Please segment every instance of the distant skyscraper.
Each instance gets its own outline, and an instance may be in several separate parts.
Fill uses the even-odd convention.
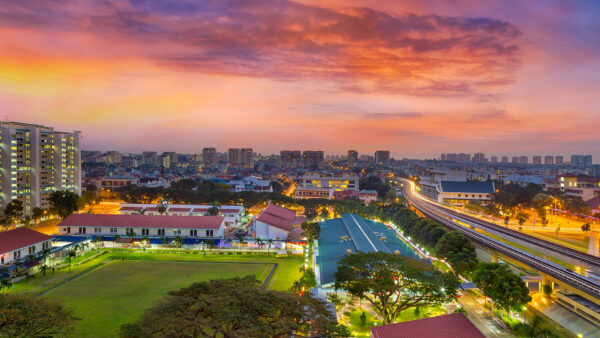
[[[81,195],[81,150],[80,145],[81,135],[79,131],[69,132],[63,132],[55,131],[52,127],[16,122],[0,122],[0,180],[1,184],[0,205],[4,207],[13,200],[19,200],[23,202],[23,214],[30,215],[34,207],[45,209],[50,207],[48,199],[52,191],[69,190]]]
[[[512,161],[510,161],[514,164],[518,164],[519,162],[519,157],[517,156],[513,156],[512,159]]]
[[[454,153],[449,153],[447,154],[446,155],[446,160],[449,161],[458,162],[458,154]]]
[[[302,155],[303,165],[304,168],[314,170],[319,168],[323,162],[324,160],[324,152],[322,151],[304,151]]]
[[[471,162],[471,155],[469,154],[462,153],[458,154],[458,162],[464,163],[467,162]]]
[[[355,150],[348,150],[347,160],[349,163],[350,164],[356,164],[356,163],[358,160],[358,152]]]
[[[485,157],[484,153],[475,153],[473,156],[472,162],[475,163],[484,163],[485,159]]]
[[[295,151],[284,150],[280,151],[280,167],[283,168],[296,168],[301,166],[302,160],[302,155],[300,151]]]
[[[142,161],[143,165],[154,167],[158,167],[160,164],[160,159],[156,152],[144,151],[142,154]]]
[[[242,167],[241,166],[241,153],[239,148],[231,148],[229,149],[228,150],[228,159],[229,167],[236,168]]]
[[[544,165],[554,165],[554,157],[552,156],[545,156],[544,159]]]
[[[501,162],[506,164],[507,163],[509,162],[508,156],[503,156],[502,155]]]
[[[440,161],[445,161],[446,159],[446,154],[442,153],[440,159],[442,160]]]
[[[555,159],[555,164],[558,165],[562,165],[564,164],[564,160],[563,156],[556,156]]]
[[[593,162],[592,161],[592,155],[572,155],[571,158],[571,164],[572,166],[581,167],[585,167],[592,166]]]
[[[542,159],[541,161],[541,156],[533,156],[532,159],[532,164],[535,165],[541,165]]]
[[[497,163],[498,161],[498,160],[497,156],[491,156],[490,160],[492,164],[493,163]]]
[[[244,169],[253,169],[254,167],[254,158],[253,149],[251,148],[243,148],[242,147],[240,156],[241,164]]]
[[[216,148],[211,147],[210,147],[203,148],[202,154],[203,164],[204,168],[208,168],[213,167],[217,165],[218,161]]]
[[[379,150],[375,152],[375,163],[379,165],[383,165],[385,166],[389,165],[390,153],[389,151],[385,151]]]
[[[519,159],[519,164],[528,164],[528,157],[526,156],[520,156]]]

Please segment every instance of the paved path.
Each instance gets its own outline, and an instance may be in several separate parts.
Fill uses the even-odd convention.
[[[467,312],[467,316],[476,327],[487,337],[497,338],[508,337],[515,337],[499,318],[495,316],[485,314],[491,313],[484,306],[481,299],[476,299],[467,292],[464,293],[458,300]]]

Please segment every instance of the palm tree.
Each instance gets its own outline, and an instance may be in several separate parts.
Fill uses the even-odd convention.
[[[295,293],[299,293],[301,292],[303,287],[302,283],[298,280],[295,280],[291,288],[291,290]]]
[[[166,245],[167,240],[164,236],[160,238],[161,243],[163,247]]]
[[[141,241],[144,246],[144,247],[150,243],[150,241],[149,237],[145,236],[141,239],[143,240]]]
[[[117,234],[117,235],[114,236],[114,246],[116,246],[116,244],[121,238],[121,236]]]
[[[274,244],[274,242],[270,237],[268,240],[267,238],[268,247],[267,245],[268,249],[268,256],[270,253],[270,249],[273,244]]]
[[[51,255],[51,251],[48,249],[43,249],[39,254],[39,258],[43,265],[47,267],[47,258]],[[45,275],[45,270],[44,272],[44,277]]]
[[[98,236],[93,239],[93,243],[95,244],[97,251],[99,251],[99,248],[102,243],[103,239],[103,237],[102,236]]]
[[[220,207],[219,208],[219,204],[217,200],[215,200],[214,202],[213,200],[212,206],[208,209],[207,214],[210,216],[218,216]]]
[[[21,260],[14,262],[15,268],[15,274],[16,276],[25,265],[23,261]]]
[[[263,247],[261,246],[264,246],[264,241],[259,237],[258,236],[255,240],[255,242],[259,248],[259,249]]]
[[[11,279],[9,278],[11,277],[6,277],[0,280],[0,291],[4,290],[5,289],[7,290],[11,288],[13,284]]]
[[[75,257],[76,257],[76,252],[73,250],[69,250],[67,254],[68,261],[69,267],[69,272],[71,272],[71,259]]]
[[[157,210],[161,216],[162,215],[167,212],[167,208],[166,204],[162,203],[158,205],[157,206]]]
[[[179,249],[180,247],[181,249],[182,243],[183,245],[183,241],[182,237],[178,236],[176,237],[175,237],[173,241]]]

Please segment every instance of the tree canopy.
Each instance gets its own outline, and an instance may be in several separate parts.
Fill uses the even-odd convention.
[[[74,192],[65,190],[63,191],[56,191],[51,193],[49,197],[50,207],[51,212],[55,213],[64,219],[73,213],[78,210],[79,200],[79,196]]]
[[[319,222],[302,222],[301,227],[305,236],[311,241],[319,239],[321,228]]]
[[[482,263],[473,276],[473,281],[482,292],[502,308],[508,311],[520,310],[526,304],[531,300],[527,286],[523,280],[517,275],[511,272],[507,266],[497,263]]]
[[[467,237],[457,231],[452,231],[445,234],[438,242],[435,247],[436,257],[445,259],[449,262],[457,273],[462,274],[470,275],[471,272],[476,269],[478,262],[474,245],[469,241]]]
[[[367,253],[359,252],[347,256],[338,263],[338,268],[335,274],[335,289],[342,289],[359,298],[368,300],[372,304],[374,309],[382,315],[384,324],[392,323],[399,316],[401,311],[415,306],[440,304],[450,302],[455,298],[459,282],[455,275],[439,271],[429,264],[418,260],[396,255],[380,252]]]
[[[346,328],[338,324],[323,302],[308,296],[301,297],[292,293],[270,290],[260,286],[257,280],[252,275],[243,278],[221,279],[195,283],[186,288],[170,292],[164,301],[147,310],[136,323],[122,325],[121,330],[122,337],[253,337],[288,337],[294,331],[306,336],[338,336],[345,337],[349,335]]]
[[[62,305],[40,298],[32,298],[24,296],[18,296],[7,294],[0,294],[0,336],[5,337],[29,337],[61,335],[65,334],[68,330],[70,325],[76,319],[70,312],[65,310]]]

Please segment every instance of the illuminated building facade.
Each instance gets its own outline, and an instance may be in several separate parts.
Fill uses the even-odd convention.
[[[63,132],[55,131],[52,127],[16,122],[0,122],[0,161],[1,165],[0,176],[2,191],[0,197],[0,203],[3,208],[14,199],[23,201],[24,214],[31,214],[33,208],[38,207],[44,209],[49,207],[48,197],[52,191],[68,190],[81,194],[81,150],[80,145],[81,135],[79,131],[70,132]]]

